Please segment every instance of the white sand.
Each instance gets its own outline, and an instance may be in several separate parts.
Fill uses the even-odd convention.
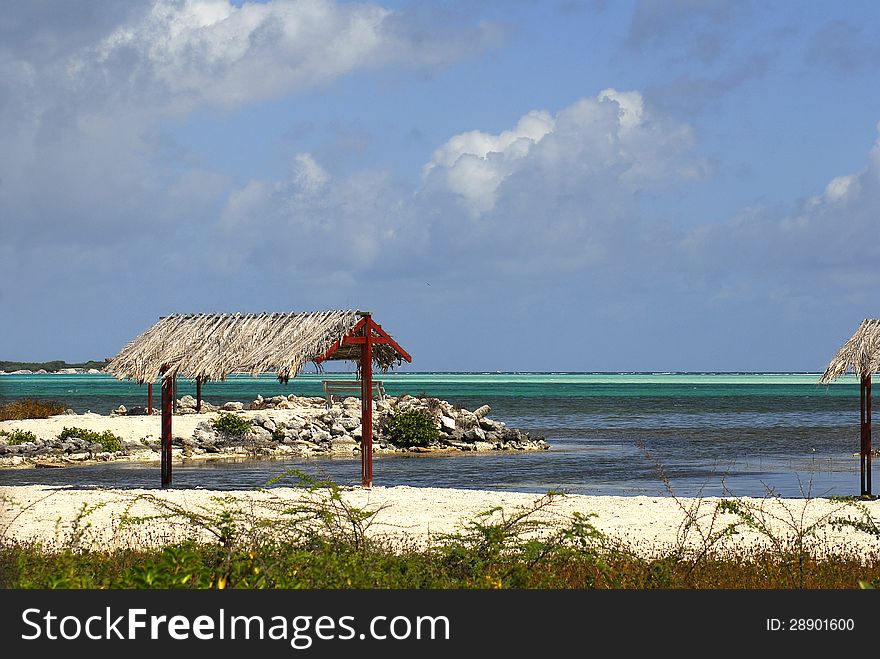
[[[138,516],[168,514],[174,506],[196,513],[215,512],[224,504],[242,521],[271,516],[280,506],[302,501],[302,489],[284,488],[256,491],[77,489],[36,486],[1,487],[0,536],[7,540],[38,541],[54,546],[74,545],[80,548],[157,545],[193,536],[193,527],[175,515],[134,526],[119,527],[125,513]],[[732,514],[715,515],[718,499],[675,499],[667,497],[568,496],[560,498],[542,512],[543,519],[554,524],[565,524],[574,512],[596,515],[591,522],[603,532],[645,554],[680,546],[700,550],[706,543],[705,538],[739,519]],[[342,490],[345,503],[377,512],[367,535],[401,544],[425,546],[442,534],[456,532],[479,513],[500,505],[508,515],[538,499],[535,494],[431,488],[377,487],[372,489],[354,488]],[[849,527],[835,529],[828,522],[833,518],[865,519],[865,513],[880,521],[880,501],[851,505],[825,499],[760,499],[740,498],[735,500],[750,508],[769,527],[771,536],[795,538],[798,531],[818,521],[820,527],[808,538],[815,554],[830,550],[862,556],[880,550],[877,538]],[[768,536],[742,527],[739,532],[712,547],[742,550],[769,543]],[[74,522],[85,506],[97,507],[80,520],[78,535]],[[688,527],[689,517],[699,522]]]
[[[218,510],[220,498],[243,520],[271,516],[279,505],[300,500],[302,490],[286,488],[257,491],[78,489],[41,486],[0,487],[0,536],[6,540],[37,541],[56,546],[105,547],[155,545],[190,537],[194,529],[179,516],[153,520],[149,523],[119,528],[125,512],[142,516],[167,514],[171,505],[196,513]],[[602,532],[645,553],[680,546],[699,549],[706,545],[706,538],[741,519],[731,514],[717,515],[718,498],[676,499],[668,497],[569,496],[559,499],[543,513],[543,519],[554,524],[567,524],[573,513],[596,514],[590,520]],[[479,513],[500,506],[508,515],[538,499],[535,494],[430,488],[378,487],[368,490],[357,488],[343,490],[344,500],[354,506],[377,512],[367,533],[373,537],[424,546],[443,534],[456,532]],[[755,512],[759,520],[768,524],[768,534],[757,533],[740,524],[737,533],[712,546],[741,550],[769,542],[768,535],[791,538],[818,521],[820,525],[808,539],[816,552],[831,550],[862,555],[880,550],[880,540],[849,527],[835,528],[827,522],[834,518],[869,519],[880,525],[880,501],[850,505],[824,499],[739,499],[735,499]],[[109,430],[129,441],[156,440],[160,435],[160,416],[111,416],[84,414],[0,423],[0,429],[28,429],[39,437],[54,437],[67,425],[98,431]],[[212,414],[174,416],[173,434],[177,437],[190,437],[197,424]],[[94,509],[74,525],[84,506]]]
[[[161,437],[161,415],[115,416],[90,413],[71,415],[58,415],[42,419],[13,420],[0,422],[0,430],[20,430],[29,431],[41,439],[55,438],[66,427],[76,427],[98,432],[109,430],[126,441],[157,440]],[[175,415],[172,420],[172,433],[174,437],[190,438],[199,422],[217,417],[216,413],[209,414],[197,414]]]

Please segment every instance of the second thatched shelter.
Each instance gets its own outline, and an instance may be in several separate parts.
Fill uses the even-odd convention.
[[[872,403],[871,399],[872,375],[880,369],[880,319],[865,319],[853,335],[838,351],[828,365],[820,380],[821,383],[829,384],[842,375],[851,371],[859,377],[860,385],[860,460],[861,492],[863,496],[871,496],[872,484]]]

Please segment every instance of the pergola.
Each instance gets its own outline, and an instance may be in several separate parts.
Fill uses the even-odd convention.
[[[854,334],[839,350],[829,364],[825,372],[820,379],[821,383],[828,384],[850,370],[860,377],[860,460],[861,494],[865,496],[871,496],[872,484],[872,407],[871,396],[872,376],[880,367],[880,319],[865,319]]]
[[[255,377],[265,372],[274,372],[280,381],[285,382],[300,373],[307,362],[318,364],[332,360],[349,360],[358,363],[361,377],[362,421],[361,453],[362,459],[362,485],[372,487],[372,365],[384,370],[413,359],[372,317],[370,312],[349,310],[302,313],[218,314],[177,314],[161,317],[158,322],[128,344],[105,368],[118,379],[130,379],[151,385],[158,376],[161,381],[161,478],[163,488],[172,484],[171,449],[174,384],[178,375],[195,381],[200,402],[201,382],[224,379],[234,373],[248,373]]]

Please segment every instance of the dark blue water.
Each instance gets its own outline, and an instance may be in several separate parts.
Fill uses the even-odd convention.
[[[498,489],[538,492],[554,489],[583,494],[662,495],[672,491],[679,496],[714,495],[762,496],[770,492],[790,497],[858,494],[858,410],[858,386],[849,381],[826,388],[816,385],[818,375],[712,374],[396,374],[383,377],[388,393],[428,393],[472,409],[487,402],[492,408],[491,417],[545,437],[553,449],[547,452],[480,455],[377,456],[374,463],[375,484]],[[359,462],[351,459],[301,459],[174,464],[175,487],[235,488],[263,486],[269,479],[291,468],[327,476],[345,485],[359,482]],[[0,376],[0,402],[18,397],[38,397],[57,400],[77,410],[106,413],[120,404],[143,406],[147,388],[101,376],[33,376]],[[160,479],[157,466],[116,463],[59,470],[0,470],[0,484],[32,483],[155,487]],[[269,378],[237,378],[203,387],[206,400],[217,403],[279,394],[321,395],[321,375],[306,375],[284,386]],[[191,392],[192,386],[181,382],[178,395]]]

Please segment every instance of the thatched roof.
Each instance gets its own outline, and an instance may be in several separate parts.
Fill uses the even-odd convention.
[[[821,383],[828,384],[846,372],[852,371],[860,377],[872,374],[880,368],[880,319],[866,319],[861,324],[856,332],[840,349],[831,361],[820,380]]]
[[[353,310],[300,313],[222,314],[176,314],[164,317],[130,343],[104,368],[119,379],[133,379],[142,383],[154,381],[163,366],[167,366],[166,377],[178,375],[189,379],[222,380],[232,373],[249,373],[254,376],[272,370],[282,380],[297,376],[306,362],[318,360],[338,341],[345,337],[361,319],[362,314]],[[402,362],[401,357],[391,345],[374,345],[373,360],[379,368],[386,369]],[[359,359],[360,346],[341,346],[330,359]]]

